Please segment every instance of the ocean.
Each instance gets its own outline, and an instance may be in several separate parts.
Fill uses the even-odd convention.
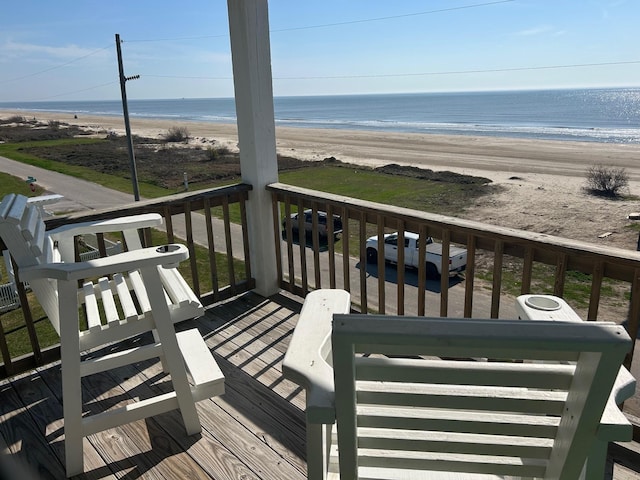
[[[274,99],[276,125],[305,128],[353,129],[385,132],[405,132],[526,138],[617,143],[640,143],[640,88],[608,88],[604,89],[574,89],[554,90],[397,94],[278,97]],[[200,99],[129,100],[128,106],[131,117],[226,123],[235,123],[235,106],[233,98],[206,98]],[[121,100],[108,101],[82,101],[18,102],[0,103],[0,109],[56,112],[78,115],[88,114],[122,116]]]

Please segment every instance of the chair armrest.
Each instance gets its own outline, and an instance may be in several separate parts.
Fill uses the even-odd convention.
[[[598,430],[598,439],[606,442],[615,441],[631,441],[633,436],[633,427],[631,423],[619,408],[617,404],[621,404],[626,400],[634,396],[636,385],[636,380],[624,366],[621,366],[610,395],[602,415],[601,421]]]
[[[113,232],[119,232],[125,230],[161,226],[163,222],[162,217],[158,214],[152,213],[150,214],[145,214],[122,217],[112,219],[92,221],[65,225],[59,227],[48,232],[49,236],[54,240],[62,240],[68,238],[72,238],[78,235],[87,234],[93,234]]]
[[[20,279],[27,281],[42,278],[48,278],[65,281],[76,280],[134,270],[155,265],[171,267],[190,257],[188,250],[184,245],[176,244],[171,244],[158,247],[151,247],[122,253],[102,258],[76,263],[55,263],[43,264],[24,268],[20,270]]]
[[[636,388],[636,380],[630,372],[623,366],[621,366],[612,390],[612,398],[617,404],[621,404],[626,400],[634,396]]]
[[[306,411],[307,421],[311,423],[333,424],[335,420],[334,400],[335,396],[333,368],[326,360],[331,358],[331,336],[333,313],[350,313],[350,294],[344,290],[326,289],[321,289],[310,293],[305,299],[298,321],[283,361],[283,375],[290,380],[306,389]]]

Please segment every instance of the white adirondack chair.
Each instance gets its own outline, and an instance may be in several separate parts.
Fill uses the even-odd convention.
[[[111,220],[70,225],[46,233],[39,208],[27,203],[26,197],[10,194],[0,202],[0,235],[16,262],[21,280],[28,280],[33,291],[60,336],[65,440],[66,472],[69,477],[83,472],[83,437],[113,427],[175,409],[180,409],[186,430],[190,435],[201,431],[201,427],[194,402],[224,393],[224,377],[196,328],[176,334],[174,323],[202,315],[203,307],[184,279],[174,267],[189,256],[186,247],[176,244],[141,249],[137,229],[162,224],[160,215],[142,215]],[[131,403],[123,407],[83,417],[81,377],[156,357],[161,358],[164,369],[171,377],[173,392]],[[123,230],[130,251],[104,258],[74,263],[73,236],[85,233],[98,233]],[[127,350],[95,357],[100,347],[151,331],[155,335],[150,343]],[[91,351],[91,357],[83,359],[82,352]]]
[[[623,327],[596,322],[555,322],[528,320],[499,320],[349,315],[349,293],[337,290],[317,290],[307,297],[283,364],[284,375],[306,388],[307,454],[309,479],[443,479],[514,478],[603,479],[603,472],[589,471],[584,466],[599,436],[615,434],[619,418],[603,409],[618,409],[613,401],[608,403],[623,358],[632,344]],[[471,359],[487,357],[491,361],[481,362]]]

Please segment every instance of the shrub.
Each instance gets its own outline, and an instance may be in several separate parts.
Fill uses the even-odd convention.
[[[166,142],[181,142],[186,141],[189,137],[189,130],[185,127],[171,127],[164,136]]]
[[[60,122],[56,120],[49,120],[48,123],[48,127],[53,130],[58,130],[60,127]]]
[[[206,156],[207,160],[211,161],[215,161],[229,154],[230,150],[224,146],[219,147],[213,147],[207,148],[206,152]]]
[[[591,193],[611,197],[615,197],[619,196],[622,190],[627,188],[629,184],[629,177],[624,168],[607,167],[603,165],[600,164],[590,167],[587,173],[586,187]]]
[[[25,117],[18,115],[13,115],[7,119],[2,121],[2,123],[27,123],[27,121]]]

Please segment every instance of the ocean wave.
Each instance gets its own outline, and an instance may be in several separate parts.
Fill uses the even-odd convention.
[[[640,89],[597,89],[587,90],[525,91],[513,92],[475,92],[448,94],[395,94],[298,97],[279,97],[274,99],[276,125],[304,128],[322,128],[479,136],[496,136],[538,139],[569,140],[614,143],[640,143],[640,99]],[[130,117],[182,121],[196,121],[216,123],[236,123],[235,102],[232,98],[216,99],[196,99],[129,100]],[[23,110],[29,112],[41,111],[72,115],[93,115],[122,116],[122,105],[119,100],[97,101],[42,102],[23,104],[15,102],[0,104],[0,108]]]
[[[502,136],[524,138],[573,140],[612,143],[640,143],[640,128],[608,128],[590,127],[527,125],[510,125],[452,122],[421,122],[399,121],[365,120],[360,121],[350,120],[276,119],[276,123],[282,126],[294,126],[312,128],[331,128],[391,131],[409,133],[459,134],[461,135]]]

